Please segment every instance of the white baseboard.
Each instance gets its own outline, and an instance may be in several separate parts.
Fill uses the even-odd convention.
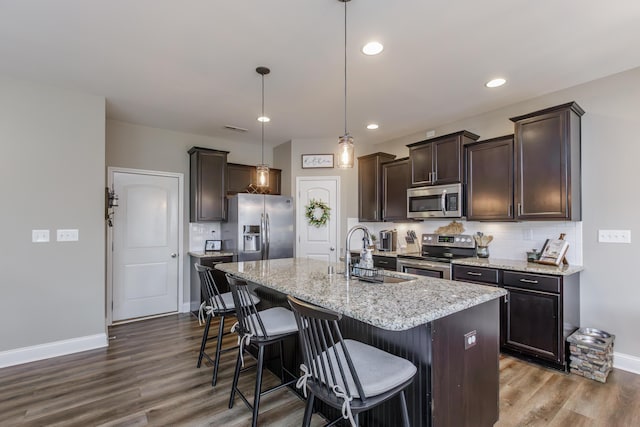
[[[622,353],[614,352],[614,360],[613,360],[615,368],[623,370],[637,374],[640,374],[640,358]]]
[[[180,312],[183,313],[187,313],[191,311],[190,306],[191,306],[190,302],[186,302],[188,303],[183,303],[181,306]]]
[[[75,338],[37,345],[10,350],[0,352],[0,368],[41,360],[64,355],[95,349],[100,348],[107,347],[108,343],[107,335],[104,333]]]

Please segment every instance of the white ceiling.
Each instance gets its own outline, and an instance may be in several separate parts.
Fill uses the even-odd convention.
[[[254,69],[262,64],[273,70],[265,79],[265,113],[273,119],[265,127],[265,143],[272,145],[299,138],[336,137],[344,133],[344,26],[344,4],[336,0],[101,0],[0,0],[0,73],[105,96],[108,118],[156,127],[250,142],[260,143],[260,77]],[[348,126],[357,143],[381,142],[632,68],[640,66],[640,0],[354,0],[348,3]],[[370,39],[380,40],[386,48],[380,56],[366,57],[359,50]],[[489,90],[483,84],[497,75],[509,79],[505,87]],[[226,124],[250,129],[243,134],[223,129]],[[370,132],[364,128],[368,122],[380,123],[380,130]]]

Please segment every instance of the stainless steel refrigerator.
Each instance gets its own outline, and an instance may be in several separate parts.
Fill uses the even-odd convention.
[[[221,224],[222,238],[222,248],[237,253],[237,261],[246,261],[283,258],[292,258],[294,251],[294,214],[292,198],[287,196],[248,194],[241,193],[228,198],[228,206],[227,221]]]

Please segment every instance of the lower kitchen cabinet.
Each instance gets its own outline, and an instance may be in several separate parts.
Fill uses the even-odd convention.
[[[452,279],[485,285],[501,286],[509,293],[501,299],[500,327],[501,333],[500,341],[501,351],[559,369],[568,370],[568,353],[566,338],[580,326],[579,302],[580,298],[578,273],[566,276],[537,274],[463,265],[453,265]]]
[[[208,267],[213,268],[213,275],[216,285],[221,293],[229,292],[230,290],[226,276],[223,271],[215,269],[215,265],[221,263],[233,262],[233,255],[192,256],[191,255],[190,276],[190,301],[191,305],[190,309],[196,316],[200,305],[204,300],[201,294],[200,280],[198,272],[195,269],[195,264],[200,264]]]

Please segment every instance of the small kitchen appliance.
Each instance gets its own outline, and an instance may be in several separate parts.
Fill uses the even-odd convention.
[[[419,219],[432,218],[457,218],[462,217],[462,199],[463,195],[461,183],[446,185],[439,185],[424,187],[409,188],[407,191],[407,218]]]
[[[397,258],[397,271],[407,273],[431,277],[446,279],[451,279],[451,259],[471,257],[475,256],[475,239],[470,235],[423,234],[421,237],[421,251],[419,255],[405,255],[399,254]]]
[[[397,230],[383,230],[379,232],[380,238],[380,244],[379,251],[395,251],[397,243]]]

